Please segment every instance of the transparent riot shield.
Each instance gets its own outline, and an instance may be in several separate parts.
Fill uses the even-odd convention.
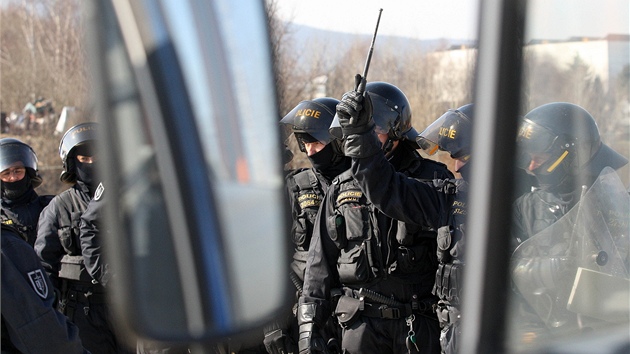
[[[519,292],[549,329],[577,330],[601,327],[613,323],[626,323],[630,321],[629,239],[630,195],[613,169],[605,168],[591,188],[584,191],[579,203],[555,223],[522,243],[514,252],[512,258],[512,279]]]

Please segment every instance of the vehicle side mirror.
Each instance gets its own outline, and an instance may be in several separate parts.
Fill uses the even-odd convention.
[[[236,12],[231,1],[160,1],[95,0],[86,2],[96,114],[101,124],[101,174],[105,184],[106,211],[101,234],[104,240],[106,260],[113,275],[107,286],[123,331],[131,331],[138,336],[165,342],[207,341],[259,330],[263,324],[288,311],[292,293],[288,279],[289,249],[288,224],[282,166],[282,146],[264,1],[243,1]]]

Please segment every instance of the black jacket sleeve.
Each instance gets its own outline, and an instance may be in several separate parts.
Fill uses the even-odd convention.
[[[335,287],[339,287],[338,277],[336,266],[336,262],[339,256],[339,250],[332,240],[329,234],[329,225],[334,222],[335,215],[334,208],[334,186],[330,186],[328,190],[318,212],[310,245],[306,268],[303,291],[300,300],[300,304],[311,303],[315,303],[319,305],[324,314],[329,314],[332,310],[330,307],[330,291]]]
[[[389,217],[408,223],[437,228],[445,224],[445,219],[450,209],[448,196],[440,192],[429,182],[408,177],[402,173],[398,173],[381,152],[362,157],[352,157],[352,172],[359,185],[370,201],[381,211]],[[381,144],[377,137],[369,133],[359,135],[354,135],[352,140],[346,141],[346,147],[350,144],[356,144],[355,150],[362,148],[373,151]]]
[[[93,279],[106,286],[107,278],[106,266],[102,257],[101,238],[99,224],[99,219],[102,214],[102,210],[104,203],[102,198],[98,200],[92,200],[89,204],[85,212],[81,215],[80,234],[80,244],[85,266],[88,272]]]
[[[57,216],[59,212],[59,205],[61,202],[60,196],[56,196],[42,211],[39,218],[38,225],[37,237],[34,248],[43,266],[52,278],[56,280],[60,267],[61,259],[65,253],[59,238],[59,222]]]
[[[2,320],[11,344],[22,353],[88,353],[83,347],[78,335],[78,328],[53,307],[55,297],[51,283],[32,248],[15,234],[2,228],[2,243],[1,266],[2,271],[1,284]]]

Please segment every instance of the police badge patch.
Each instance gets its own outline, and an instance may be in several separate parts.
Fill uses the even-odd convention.
[[[35,291],[42,299],[46,299],[48,292],[48,288],[43,274],[41,270],[37,268],[37,270],[30,272],[27,274],[32,286]]]
[[[104,187],[101,181],[98,186],[95,192],[94,196],[94,200],[98,200],[97,201],[102,197],[104,191]]]

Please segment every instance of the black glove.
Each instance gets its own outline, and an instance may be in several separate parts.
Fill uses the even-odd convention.
[[[337,114],[344,137],[354,134],[361,134],[372,130],[374,126],[374,123],[372,119],[372,104],[368,93],[362,94],[356,91],[349,91],[344,94],[341,101],[336,107]]]
[[[299,334],[298,345],[300,354],[328,353],[328,349],[325,341],[323,337],[319,334],[319,330],[317,326],[313,323],[307,323],[299,326]]]
[[[264,338],[263,343],[268,353],[273,354],[292,354],[297,353],[297,348],[294,342],[288,334],[283,331],[278,323],[275,323],[265,328],[264,332]]]

